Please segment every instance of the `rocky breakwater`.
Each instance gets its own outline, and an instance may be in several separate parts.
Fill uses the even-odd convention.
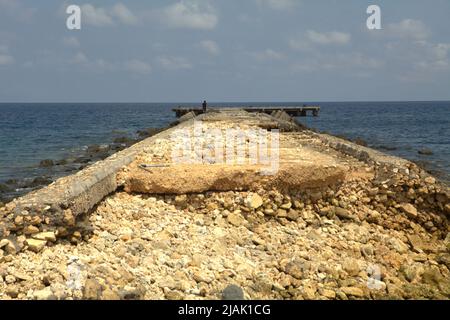
[[[190,191],[183,182],[169,194],[156,195],[152,185],[138,193],[127,190],[139,169],[134,162],[161,163],[170,158],[172,141],[168,135],[160,135],[134,150],[129,159],[121,164],[110,162],[120,172],[111,176],[111,189],[88,210],[79,210],[77,216],[73,205],[62,211],[59,226],[51,219],[52,215],[15,211],[19,202],[9,204],[1,210],[3,230],[0,245],[0,299],[218,299],[228,295],[228,288],[241,288],[246,299],[450,299],[450,280],[449,189],[411,163],[308,131],[293,131],[280,134],[281,163],[292,163],[292,156],[303,158],[302,169],[307,171],[306,162],[313,167],[323,156],[324,164],[346,169],[334,181],[319,179],[322,183],[294,183],[285,188],[280,182],[268,186],[258,183],[245,191],[230,183],[229,190],[212,190]],[[210,124],[217,127],[235,126],[234,118],[209,116]],[[256,116],[242,117],[240,125],[257,125],[262,121]],[[181,172],[166,171],[166,179],[175,179]],[[228,179],[230,173],[225,170],[217,174],[217,179]],[[179,179],[187,179],[190,173],[186,171]]]

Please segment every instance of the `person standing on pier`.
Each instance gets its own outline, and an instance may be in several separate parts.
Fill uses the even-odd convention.
[[[208,101],[204,100],[202,105],[203,107],[203,113],[206,113],[207,109],[207,102]]]

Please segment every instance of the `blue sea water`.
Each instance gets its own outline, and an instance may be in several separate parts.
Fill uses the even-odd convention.
[[[20,104],[2,103],[0,107],[0,182],[8,179],[32,177],[42,175],[42,169],[37,167],[42,159],[61,159],[77,152],[91,144],[104,144],[111,143],[115,137],[135,134],[137,130],[153,127],[164,127],[176,119],[171,109],[179,105],[190,106],[194,104],[162,103],[153,103],[49,104],[45,103],[29,104]],[[299,103],[210,103],[214,106],[292,106],[304,104],[317,104],[321,106],[320,117],[299,118],[300,121],[308,126],[337,135],[343,135],[351,139],[358,138],[364,139],[370,146],[377,148],[384,146],[394,149],[386,152],[415,161],[423,162],[444,181],[450,181],[450,102],[303,102]],[[419,155],[417,151],[424,148],[431,149],[434,155],[428,156]]]

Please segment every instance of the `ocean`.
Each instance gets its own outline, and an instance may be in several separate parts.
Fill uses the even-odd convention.
[[[147,128],[161,128],[168,125],[176,119],[171,108],[179,106],[196,106],[191,103],[87,103],[80,104],[70,103],[38,103],[34,104],[2,103],[0,107],[0,183],[13,179],[21,179],[45,176],[54,178],[68,173],[59,171],[54,168],[39,168],[40,161],[46,159],[56,160],[75,156],[86,150],[90,144],[109,144],[119,137],[127,136],[131,137],[136,136],[136,131]],[[450,102],[333,102],[265,103],[210,103],[211,106],[229,106],[233,107],[252,106],[292,106],[306,104],[321,105],[320,117],[297,118],[309,127],[335,135],[345,136],[350,139],[363,139],[370,147],[417,162],[448,184],[450,180]],[[423,149],[430,149],[432,155],[422,155],[417,152]]]

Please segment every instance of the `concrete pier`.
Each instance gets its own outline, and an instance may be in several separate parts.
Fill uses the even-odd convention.
[[[319,106],[312,106],[302,105],[304,106],[282,107],[244,107],[240,109],[250,113],[263,113],[267,114],[272,115],[277,112],[281,111],[286,113],[292,117],[305,117],[311,115],[315,117],[319,116],[320,108]],[[192,112],[196,115],[200,115],[204,112],[202,108],[179,107],[173,109],[177,117],[179,118],[187,114]],[[207,110],[211,111],[218,110],[219,108],[212,107]],[[226,109],[226,107],[222,107],[219,109]]]

